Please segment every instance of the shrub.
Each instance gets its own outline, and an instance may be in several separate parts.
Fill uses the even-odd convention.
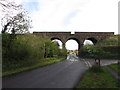
[[[53,42],[46,37],[38,36],[40,37],[31,34],[19,35],[18,35],[12,40],[10,40],[10,34],[3,34],[2,41],[2,50],[3,58],[2,56],[3,60],[3,72],[7,70],[23,67],[28,66],[30,66],[42,61],[44,61],[44,59],[43,59],[46,54],[46,57],[53,56],[58,56],[61,51],[57,45],[57,43],[55,42]],[[62,54],[64,53],[63,51]]]
[[[97,45],[98,46],[119,46],[120,44],[120,39],[119,41],[120,35],[114,35],[112,36],[111,36],[107,38],[104,40],[98,42]]]
[[[120,48],[119,46],[83,46],[83,48],[81,50],[81,57],[86,58],[94,58],[107,59],[120,59],[119,55],[120,57],[120,54],[119,48]]]
[[[102,50],[102,48],[95,46],[83,46],[83,48],[81,50],[81,56],[84,57],[97,58],[101,58],[101,54],[105,52]]]
[[[92,72],[96,73],[103,72],[103,70],[101,66],[97,65],[93,65],[90,69],[89,67],[89,71]]]
[[[29,34],[27,35],[17,35],[15,39],[11,41],[10,48],[8,48],[9,42],[9,34],[3,34],[2,37],[3,35],[2,39],[3,43],[2,41],[3,45],[2,43],[3,47],[2,45],[3,62],[3,70],[7,69],[20,67],[28,65],[33,65],[31,64],[37,63],[37,61],[42,59],[43,57],[44,59],[44,41],[47,41],[44,38],[38,37],[34,35]]]
[[[101,47],[105,52],[116,53],[120,53],[119,48],[120,50],[120,46],[101,46]]]

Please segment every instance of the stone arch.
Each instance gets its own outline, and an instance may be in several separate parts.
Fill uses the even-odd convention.
[[[75,37],[71,37],[67,38],[66,42],[69,40],[75,40],[78,44],[78,56],[80,56],[80,51],[81,43],[79,39]]]
[[[88,39],[87,37],[87,40],[91,40],[92,41],[95,46],[98,40],[97,39],[93,37],[89,37]]]
[[[99,41],[104,39],[112,35],[114,35],[114,32],[75,32],[74,34],[70,34],[70,32],[33,32],[33,34],[37,35],[35,36],[39,36],[48,37],[50,39],[56,39],[60,40],[63,44],[63,46],[65,46],[65,42],[70,39],[76,40],[79,44],[79,54],[80,52],[80,47],[84,46],[83,45],[84,40],[91,40],[91,41],[95,43],[93,44],[96,44],[98,40],[99,40]]]
[[[58,40],[62,43],[61,47],[59,43],[58,43],[61,48],[63,48],[63,42],[61,38],[57,37],[52,37],[49,39],[53,40],[57,39]]]
[[[61,41],[62,43],[62,40],[60,38],[56,37],[52,37],[49,39],[53,40],[57,39]]]
[[[69,37],[66,41],[66,42],[71,39],[74,40],[79,44],[80,44],[79,38],[78,40],[76,37]]]

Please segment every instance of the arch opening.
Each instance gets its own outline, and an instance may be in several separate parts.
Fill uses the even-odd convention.
[[[86,39],[92,41],[95,46],[97,42],[97,41],[98,40],[93,37]]]
[[[80,44],[80,43],[78,39],[74,38],[69,38],[65,44],[65,46],[67,50],[68,53],[70,54],[74,54],[78,55],[79,50],[80,46],[79,48]]]
[[[50,39],[54,42],[57,42],[60,49],[62,49],[62,45],[63,45],[62,41],[58,38],[52,38]]]
[[[84,45],[96,45],[97,41],[98,40],[93,37],[92,37],[90,38],[85,39],[85,40],[83,44]]]

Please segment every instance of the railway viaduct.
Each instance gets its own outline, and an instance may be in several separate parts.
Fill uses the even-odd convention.
[[[32,33],[38,36],[45,36],[52,40],[56,39],[60,40],[63,44],[64,47],[65,45],[65,44],[68,40],[72,39],[76,41],[77,41],[77,42],[79,46],[78,45],[79,48],[78,49],[80,55],[80,47],[84,46],[83,45],[83,42],[86,40],[91,40],[94,44],[94,46],[97,42],[98,41],[106,39],[106,38],[112,36],[110,35],[114,35],[114,32],[76,32],[73,34],[70,33],[72,32],[34,32]]]

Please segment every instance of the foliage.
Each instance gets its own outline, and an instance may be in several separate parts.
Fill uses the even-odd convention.
[[[9,42],[8,44],[9,40],[9,34],[2,34],[3,38],[2,36],[2,45],[3,61],[3,70],[10,69],[8,68],[13,68],[12,64],[14,64],[14,65],[18,63],[21,63],[20,66],[15,66],[17,67],[21,67],[25,65],[31,65],[35,63],[37,62],[34,60],[39,59],[44,57],[44,52],[43,45],[45,44],[41,43],[45,40],[44,39],[37,37],[33,35],[19,35],[16,37],[17,38],[13,40],[10,47],[8,49]]]
[[[119,87],[118,82],[114,77],[113,79],[113,76],[109,73],[111,72],[109,72],[103,67],[101,68],[103,71],[99,73],[95,73],[94,71],[94,73],[89,70],[85,73],[83,77],[79,83],[76,88],[118,88]]]
[[[12,17],[6,16],[2,18],[2,25],[3,23],[2,27],[3,25],[2,33],[7,33],[5,32],[14,34],[16,33],[17,35],[19,33],[20,34],[25,33],[29,33],[29,30],[27,30],[31,27],[30,22],[31,22],[29,18],[30,17],[25,17],[28,15],[24,12],[21,12],[19,13],[15,16]]]
[[[120,35],[112,35],[114,36],[110,36],[110,37],[105,39],[105,40],[100,41],[95,45],[100,46],[119,46],[120,45],[120,41],[119,38],[120,40]]]
[[[81,56],[85,57],[88,56],[91,58],[101,58],[101,54],[105,52],[102,50],[102,48],[95,46],[83,46],[81,50]]]
[[[90,69],[89,67],[89,71],[94,73],[98,73],[103,72],[103,70],[101,66],[97,65],[93,65]]]
[[[106,52],[113,53],[117,53],[115,54],[120,53],[119,49],[120,47],[120,46],[101,46],[102,49]]]
[[[34,65],[44,59],[44,57],[46,54],[47,53],[46,59],[48,57],[58,56],[60,51],[56,43],[51,41],[48,39],[44,37],[40,36],[39,37],[34,35],[28,34],[21,35],[17,35],[16,38],[11,41],[10,40],[12,39],[8,38],[12,35],[10,34],[2,34],[2,53],[3,57],[2,55],[3,61],[3,72],[17,68],[25,67],[26,66],[30,66]],[[11,46],[8,45],[11,43]]]
[[[120,75],[120,63],[116,64],[110,64],[109,66],[114,70]]]
[[[33,65],[29,66],[28,66],[17,68],[11,69],[11,68],[8,70],[2,73],[3,76],[6,76],[18,73],[25,71],[31,70],[36,68],[41,67],[52,64],[53,63],[66,59],[63,57],[50,57],[52,58],[47,58],[40,60],[37,61],[39,62]],[[18,63],[16,64],[18,66],[22,63]],[[13,66],[16,66],[14,64],[10,64]]]
[[[118,46],[83,46],[81,49],[81,57],[86,58],[92,58],[96,59],[94,58],[107,59],[119,59],[120,58],[119,55],[120,54],[119,51],[120,53],[119,49],[120,47]]]
[[[43,43],[41,43],[45,40],[44,39],[37,37],[33,35],[27,34],[29,35],[18,35],[15,40],[12,41],[12,44],[9,50],[6,55],[8,55],[9,59],[16,59],[14,60],[18,59],[22,60],[20,59],[27,57],[28,59],[28,56],[32,57],[36,58],[34,57],[40,56],[38,57],[42,57],[44,56],[40,54],[43,54],[41,52],[42,52],[43,48],[42,50],[43,46]],[[5,36],[3,34],[3,48],[4,48],[8,49],[9,48],[4,45],[6,44],[10,44],[8,43],[7,43],[9,39],[10,38],[5,39],[4,37],[8,36],[9,34]],[[40,52],[39,50],[40,50],[42,51]]]
[[[2,12],[6,13],[10,13],[12,14],[14,13],[10,11],[13,10],[11,11],[15,10],[19,10],[21,7],[21,5],[17,5],[13,0],[0,0],[0,5],[2,8],[1,7]]]
[[[64,45],[61,50],[60,48],[59,56],[67,56],[67,50]]]
[[[31,22],[30,17],[29,17],[27,12],[25,11],[21,5],[18,5],[14,2],[9,1],[5,0],[1,0],[0,3],[1,8],[2,6],[2,13],[3,15],[1,20],[2,28],[2,33],[13,33],[11,34],[20,33],[26,33],[30,32],[28,30],[31,26]]]
[[[120,42],[119,38],[120,40],[120,35],[118,34],[119,35],[114,35],[109,37],[104,40],[98,42],[96,45],[100,47],[104,50],[104,54],[103,52],[104,55],[102,55],[102,58],[109,59],[120,59],[119,55],[120,57],[120,51],[119,50],[120,46]]]
[[[52,57],[56,55],[58,55],[58,54],[60,50],[57,42],[51,42],[51,40],[49,40],[45,42],[45,57]]]

